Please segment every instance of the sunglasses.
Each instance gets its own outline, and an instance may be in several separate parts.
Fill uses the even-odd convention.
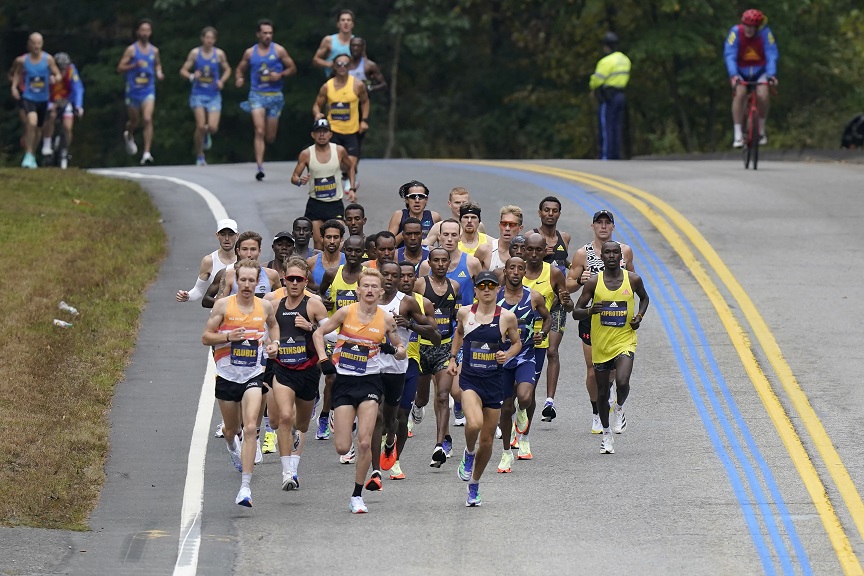
[[[500,223],[499,221],[499,226],[503,228],[514,228],[514,229],[519,227],[519,224],[512,222],[507,222],[501,221]]]
[[[345,62],[339,63],[334,63],[335,68],[336,67],[343,67],[347,68],[349,65],[349,63],[343,63]]]
[[[475,288],[481,290],[490,290],[497,289],[498,285],[491,282],[482,282],[476,285],[475,284]]]
[[[302,276],[290,275],[292,276],[285,276],[284,279],[286,283],[301,283],[305,281],[306,281],[306,277]]]
[[[422,200],[428,198],[428,195],[424,194],[410,194],[406,196],[406,199],[411,200]]]

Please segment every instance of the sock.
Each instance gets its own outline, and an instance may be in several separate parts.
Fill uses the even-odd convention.
[[[282,473],[291,473],[291,456],[281,456],[280,459],[282,467]]]
[[[51,148],[51,138],[43,138],[43,147],[46,148]]]
[[[241,476],[241,488],[245,487],[249,489],[250,486],[252,475],[251,473],[242,473]]]
[[[263,165],[261,164],[257,164],[257,168],[259,172],[263,172]]]
[[[596,401],[591,401],[592,411],[593,415],[597,415],[599,414],[598,407],[598,402]]]
[[[739,138],[743,137],[742,130],[742,125],[738,123],[737,123],[735,124],[734,125],[734,135],[736,139]]]
[[[547,397],[546,402],[547,403],[552,404],[554,403],[554,399],[551,397]]]
[[[270,424],[269,416],[264,416],[263,421],[265,432],[273,432],[273,429]]]
[[[363,486],[364,485],[355,483],[354,491],[352,495],[352,497],[358,497],[362,495]]]
[[[290,473],[297,475],[300,459],[301,457],[298,455],[292,455],[288,457],[289,461]]]
[[[476,446],[475,449],[469,450],[467,448],[465,449],[467,454],[472,456],[475,455],[476,451]]]

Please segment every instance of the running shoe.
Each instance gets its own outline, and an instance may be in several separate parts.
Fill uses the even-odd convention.
[[[21,167],[24,168],[37,168],[37,164],[34,154],[27,152],[22,160]]]
[[[514,457],[511,450],[504,450],[501,459],[497,468],[497,473],[510,473],[512,465],[514,461]]]
[[[760,146],[767,145],[768,141],[767,135],[768,134],[764,133],[760,135],[759,144]]]
[[[458,477],[464,481],[469,481],[472,475],[475,456],[475,454],[470,454],[466,448],[463,452],[463,457],[457,470]]]
[[[316,439],[321,440],[325,440],[329,439],[330,435],[330,430],[328,424],[328,419],[325,415],[325,417],[319,417],[318,422],[318,428],[316,434]]]
[[[444,441],[442,444],[443,449],[448,459],[452,456],[452,439],[450,435],[445,435]]]
[[[391,480],[397,480],[406,479],[405,475],[402,471],[398,459],[391,468],[390,471],[390,476],[389,476]]]
[[[526,434],[519,437],[518,445],[517,460],[530,460],[534,458],[531,452],[529,438]]]
[[[604,432],[602,436],[601,443],[600,454],[614,454],[614,439],[611,433]]]
[[[465,426],[466,422],[461,402],[454,402],[453,407],[454,422],[454,426]]]
[[[624,412],[623,407],[615,405],[612,430],[616,434],[620,434],[626,430],[627,424],[626,418]]]
[[[437,445],[433,452],[432,459],[430,463],[430,467],[440,468],[442,464],[446,462],[447,457],[446,453],[441,445]]]
[[[412,403],[411,412],[410,411],[411,420],[416,424],[420,424],[424,418],[425,412],[425,407],[418,407]]]
[[[602,423],[599,414],[594,414],[592,418],[592,425],[591,434],[601,434],[603,431]]]
[[[511,449],[515,449],[518,448],[518,436],[516,433],[515,426],[511,426],[511,438],[510,443]]]
[[[412,438],[413,436],[414,421],[410,418],[409,419],[407,425],[407,438]]]
[[[299,488],[299,481],[297,475],[289,472],[287,473],[283,472],[282,477],[282,491],[291,491],[295,490]]]
[[[218,438],[223,438],[224,436],[223,428],[224,426],[224,421],[220,421],[220,422],[217,426],[214,433],[214,436]]]
[[[381,478],[381,473],[377,470],[373,470],[370,478],[367,482],[364,488],[368,491],[381,491],[383,488]]]
[[[251,508],[253,506],[252,502],[252,498],[251,489],[248,487],[241,487],[235,499],[235,503],[239,505]]]
[[[301,436],[299,430],[295,429],[293,431],[293,442],[292,449],[295,453],[298,449],[300,444],[301,438]]]
[[[261,450],[263,454],[270,454],[276,452],[276,446],[277,436],[275,432],[265,432],[263,442],[261,446]]]
[[[524,434],[527,430],[528,425],[529,423],[527,414],[527,410],[519,408],[516,412],[515,428],[518,434]]]
[[[207,165],[205,157],[202,155],[196,158],[196,166],[205,166]]]
[[[212,149],[212,138],[211,133],[207,132],[204,139],[203,147],[205,151],[208,151]]]
[[[356,451],[353,442],[350,450],[345,454],[340,456],[339,460],[341,464],[354,464],[356,461]]]
[[[349,509],[351,513],[356,514],[364,514],[368,512],[368,509],[363,501],[362,496],[352,496],[349,502]]]
[[[139,163],[139,164],[143,166],[146,165],[150,165],[154,164],[154,159],[150,152],[144,152]]]
[[[544,407],[541,413],[541,420],[545,422],[551,422],[557,415],[554,405],[553,401],[547,399],[544,405]]]
[[[60,169],[64,170],[68,168],[68,157],[66,156],[62,156],[60,160]]]
[[[256,450],[254,464],[258,464],[263,462],[263,456],[261,442],[260,438],[256,438]]]
[[[125,143],[125,149],[128,155],[133,155],[137,154],[138,148],[133,136],[127,131],[124,131],[123,136]]]
[[[736,136],[733,141],[733,145],[732,143],[733,148],[743,148],[744,144],[744,140],[743,135],[741,136]]]
[[[227,448],[229,453],[230,459],[233,465],[238,472],[242,472],[242,463],[240,449],[237,444],[235,439],[235,448],[233,449],[229,447]]]
[[[479,492],[479,483],[469,483],[467,488],[468,496],[466,502],[466,507],[477,507],[481,506],[481,498]]]
[[[503,435],[501,430],[500,426],[496,426],[495,438],[497,439],[501,439]]]
[[[44,156],[48,156],[52,155],[54,151],[53,151],[50,139],[47,143],[43,141],[43,144],[41,150],[41,154]]]
[[[390,470],[398,459],[395,439],[393,445],[388,447],[385,443],[380,456],[380,466],[382,470]]]
[[[265,177],[265,175],[262,169],[257,170],[257,171],[255,175],[255,179],[260,182],[261,180],[262,182]]]

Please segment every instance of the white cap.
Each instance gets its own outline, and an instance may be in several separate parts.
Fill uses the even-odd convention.
[[[217,226],[217,232],[221,231],[225,229],[229,229],[236,234],[238,231],[238,227],[236,221],[232,219],[223,219],[218,221]]]

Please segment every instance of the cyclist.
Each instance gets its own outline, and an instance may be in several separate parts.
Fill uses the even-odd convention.
[[[72,141],[74,120],[76,115],[82,118],[84,113],[83,104],[84,87],[78,72],[69,55],[64,52],[58,52],[54,58],[61,75],[60,81],[51,85],[49,119],[43,127],[43,145],[42,152],[44,156],[54,152],[52,144],[57,115],[62,113],[63,128],[65,135],[65,142],[63,148],[59,151],[60,157],[60,166],[63,170],[68,166],[68,150]]]
[[[730,29],[724,48],[724,57],[731,84],[735,91],[732,106],[734,129],[733,147],[740,148],[744,145],[742,126],[746,110],[747,87],[740,82],[767,82],[773,85],[777,85],[776,71],[779,54],[775,39],[767,23],[767,19],[761,11],[754,9],[748,9],[742,15],[741,22]],[[757,101],[760,118],[759,125],[760,145],[768,144],[764,125],[769,109],[769,95],[768,86],[763,84],[756,87]]]

